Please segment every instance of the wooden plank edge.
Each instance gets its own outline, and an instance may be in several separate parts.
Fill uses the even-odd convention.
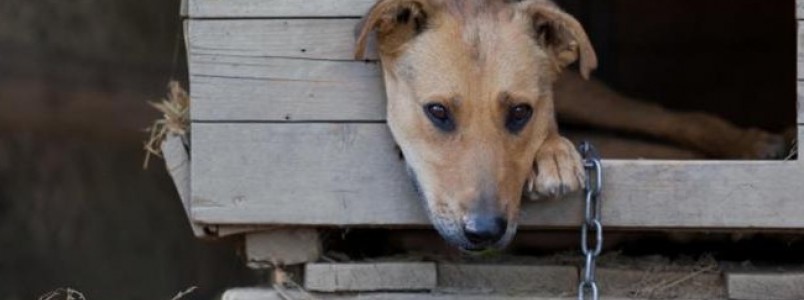
[[[762,300],[766,299],[783,300],[791,300],[804,299],[804,271],[799,271],[795,272],[726,272],[727,287],[729,299],[742,300]]]
[[[398,293],[381,292],[377,293],[339,294],[314,293],[310,294],[318,299],[335,300],[404,300],[485,300],[570,300],[577,299],[577,297],[560,297],[525,295],[477,294],[439,293]],[[296,291],[278,291],[267,288],[235,288],[227,290],[220,299],[227,300],[283,300],[287,299],[283,294],[291,297],[294,299],[307,299],[308,293]],[[600,300],[649,300],[646,298],[604,297]],[[682,297],[675,300],[685,300]]]
[[[188,0],[188,14],[190,18],[308,18],[358,18],[364,15],[376,0],[343,0],[339,1],[319,0],[298,1],[294,0],[232,0],[228,1],[208,0]]]

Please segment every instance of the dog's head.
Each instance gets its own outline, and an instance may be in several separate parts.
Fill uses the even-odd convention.
[[[552,3],[544,0],[379,0],[364,19],[358,35],[356,57],[362,60],[369,36],[376,34],[377,48],[383,69],[388,101],[388,124],[404,156],[434,225],[441,235],[451,244],[466,250],[505,247],[515,234],[522,192],[533,166],[535,154],[549,133],[556,131],[552,94],[552,85],[563,68],[579,59],[582,75],[587,76],[596,65],[596,57],[587,37],[579,23]]]

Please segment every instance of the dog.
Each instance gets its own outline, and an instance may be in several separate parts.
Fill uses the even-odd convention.
[[[435,228],[448,243],[465,251],[505,248],[515,235],[521,199],[556,198],[584,187],[585,177],[581,159],[573,143],[559,133],[556,115],[569,122],[652,136],[696,149],[714,157],[733,158],[768,158],[778,156],[785,148],[784,138],[756,129],[741,129],[724,120],[706,114],[673,112],[658,106],[622,96],[589,77],[598,64],[596,54],[582,25],[550,0],[379,0],[367,13],[358,28],[355,57],[362,60],[370,44],[374,43],[381,62],[387,97],[387,124],[405,159],[411,177]],[[579,72],[564,70],[577,63]]]

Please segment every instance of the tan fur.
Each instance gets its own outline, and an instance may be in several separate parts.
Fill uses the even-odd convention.
[[[694,125],[711,125],[719,128],[718,134],[726,136],[726,142],[743,132],[713,118],[673,115],[659,109],[624,98],[594,82],[586,82],[576,75],[561,73],[568,66],[578,60],[581,76],[586,79],[597,64],[597,58],[586,34],[579,23],[551,2],[543,0],[510,1],[502,0],[379,0],[365,18],[357,40],[356,59],[362,59],[370,36],[375,33],[384,77],[388,101],[388,124],[418,182],[432,220],[443,236],[455,244],[465,247],[466,241],[460,235],[460,225],[478,205],[491,205],[486,211],[500,211],[509,221],[509,240],[515,228],[524,187],[529,198],[554,197],[582,188],[584,179],[580,158],[572,143],[559,134],[555,116],[556,110],[579,122],[591,120],[594,125],[657,135],[682,142],[695,143],[684,137],[707,138],[707,134],[696,135]],[[427,103],[441,103],[452,112],[456,125],[455,132],[444,132],[436,128],[425,115],[423,108]],[[533,108],[533,115],[527,126],[517,134],[506,131],[504,124],[508,110],[516,104],[527,104]],[[687,134],[672,133],[673,122],[689,121]],[[618,106],[625,110],[610,116],[602,113],[601,105]],[[554,87],[561,95],[555,104]],[[483,203],[483,199],[494,199],[494,204]],[[590,110],[600,114],[589,115]]]
[[[547,1],[536,0],[511,3],[506,1],[452,0],[384,0],[378,2],[368,14],[358,39],[356,57],[362,58],[369,35],[376,32],[388,99],[388,124],[409,165],[416,175],[434,223],[445,222],[455,228],[481,199],[494,198],[493,211],[500,211],[515,227],[524,185],[533,186],[537,193],[551,196],[581,188],[583,176],[579,157],[572,144],[558,134],[554,113],[552,86],[563,68],[580,56],[583,74],[588,74],[596,65],[596,58],[586,35],[575,20]],[[423,112],[423,106],[433,102],[444,104],[452,113],[458,129],[446,134],[434,127]],[[508,110],[516,104],[529,104],[534,112],[530,123],[517,135],[507,131],[504,126]],[[553,27],[558,34],[548,42],[538,40],[535,31],[537,21]]]

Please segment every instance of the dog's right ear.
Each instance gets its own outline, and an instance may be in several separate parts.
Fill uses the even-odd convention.
[[[369,37],[372,33],[376,33],[380,53],[391,54],[400,50],[405,43],[409,41],[424,30],[427,26],[428,16],[432,16],[433,6],[429,0],[379,0],[368,12],[361,22],[354,55],[357,60],[364,59]]]
[[[525,11],[533,19],[533,26],[537,41],[551,52],[559,66],[563,68],[577,60],[580,61],[580,71],[583,77],[588,79],[592,70],[597,67],[597,57],[588,36],[579,22],[570,15],[563,11],[551,1],[545,0],[522,1]]]

